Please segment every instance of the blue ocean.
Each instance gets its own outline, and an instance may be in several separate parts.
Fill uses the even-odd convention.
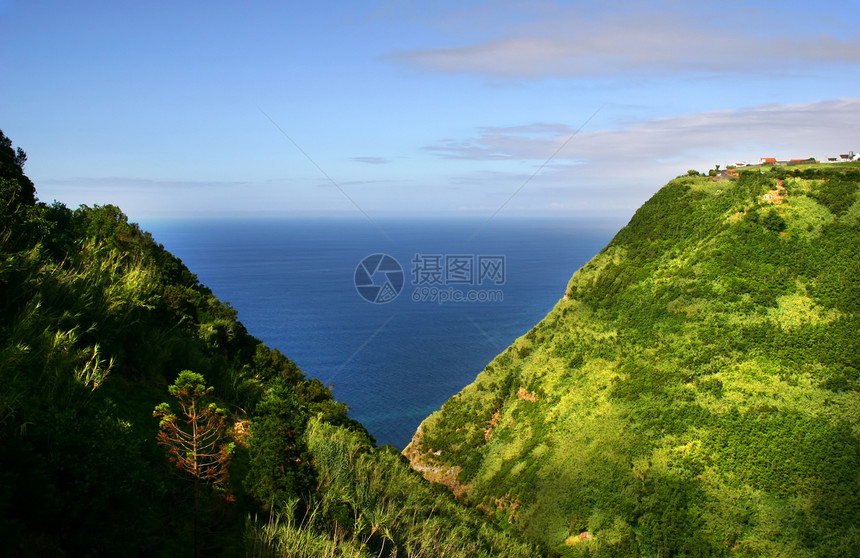
[[[546,220],[494,220],[487,224],[465,220],[384,221],[308,219],[230,220],[145,221],[142,226],[192,270],[220,299],[231,304],[250,333],[294,360],[305,373],[333,386],[335,397],[351,406],[350,415],[362,422],[380,443],[404,448],[420,422],[466,385],[500,352],[540,321],[562,296],[570,276],[608,243],[619,227]]]

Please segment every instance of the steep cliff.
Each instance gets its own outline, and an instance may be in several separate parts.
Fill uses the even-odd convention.
[[[504,524],[514,524],[563,553],[632,556],[707,555],[847,555],[860,546],[860,448],[858,432],[860,413],[860,204],[857,193],[860,173],[856,167],[825,166],[803,170],[759,169],[743,172],[737,180],[715,182],[701,176],[674,179],[643,205],[606,248],[573,276],[558,303],[548,316],[496,358],[470,384],[424,421],[405,454],[417,469],[455,489],[461,498]]]

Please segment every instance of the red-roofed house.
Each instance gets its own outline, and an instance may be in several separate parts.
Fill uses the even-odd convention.
[[[776,158],[771,158],[773,157],[766,158],[764,157],[760,159],[760,164],[776,163],[777,162]]]

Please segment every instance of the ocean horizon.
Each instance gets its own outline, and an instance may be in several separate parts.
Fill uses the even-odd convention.
[[[542,319],[562,296],[570,276],[608,243],[621,226],[558,220],[535,219],[482,221],[469,219],[357,220],[268,218],[255,220],[231,219],[148,220],[140,224],[181,261],[220,299],[233,307],[250,334],[289,357],[309,376],[333,385],[334,397],[350,406],[350,416],[362,422],[379,443],[404,448],[420,422],[473,380],[493,358]]]

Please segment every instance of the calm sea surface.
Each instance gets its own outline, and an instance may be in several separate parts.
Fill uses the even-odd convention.
[[[334,395],[351,407],[350,415],[362,422],[380,442],[405,447],[419,423],[472,380],[500,352],[542,319],[562,296],[570,276],[608,243],[617,229],[554,221],[494,221],[482,228],[480,221],[379,221],[379,229],[368,221],[304,220],[147,221],[141,225],[183,262],[222,300],[231,304],[250,333],[295,361],[306,374],[334,385]],[[392,257],[367,259],[357,279],[372,286],[362,292],[373,299],[375,286],[388,286],[381,297],[398,295],[387,303],[369,303],[356,288],[356,269],[366,256],[384,253]],[[438,303],[444,296],[475,299],[471,301]]]

